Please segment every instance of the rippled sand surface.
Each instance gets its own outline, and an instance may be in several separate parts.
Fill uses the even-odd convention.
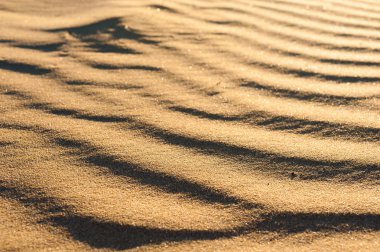
[[[236,0],[232,1],[192,0],[151,1],[113,0],[1,0],[0,5],[0,251],[166,250],[170,251],[380,251],[380,2],[375,0],[314,0]]]

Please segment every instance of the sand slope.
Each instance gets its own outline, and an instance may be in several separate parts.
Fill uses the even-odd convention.
[[[303,251],[328,250],[379,251],[380,243],[380,3],[374,0],[322,1],[283,0],[188,1],[76,0],[61,1],[3,0],[0,6],[0,251],[34,251],[140,250]]]

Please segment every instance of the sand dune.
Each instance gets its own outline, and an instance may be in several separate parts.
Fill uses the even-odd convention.
[[[247,251],[378,251],[380,247],[380,32],[380,3],[373,0],[324,0],[312,1],[288,0],[184,1],[81,0],[0,1],[0,251],[166,250]]]

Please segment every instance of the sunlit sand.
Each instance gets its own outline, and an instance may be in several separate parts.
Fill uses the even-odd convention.
[[[324,0],[308,1],[296,0],[174,1],[126,0],[70,0],[64,1],[2,0],[0,4],[0,251],[87,251],[91,250],[242,251],[380,251],[380,2],[373,0]]]

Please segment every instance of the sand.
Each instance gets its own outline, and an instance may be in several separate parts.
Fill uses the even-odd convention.
[[[17,0],[2,0],[0,8],[0,251],[90,251],[94,250],[197,251],[380,251],[380,245],[380,17],[380,2],[373,0],[322,0],[310,1],[294,0],[174,1],[130,0]]]

